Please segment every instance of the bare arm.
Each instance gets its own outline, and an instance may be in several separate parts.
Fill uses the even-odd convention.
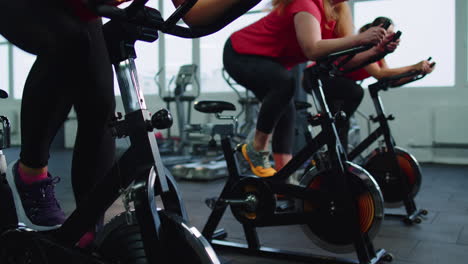
[[[351,48],[355,46],[367,44],[377,44],[382,40],[385,34],[385,30],[381,28],[370,29],[362,34],[346,36],[342,38],[330,39],[322,39],[321,34],[321,29],[319,21],[311,14],[307,12],[299,12],[294,17],[294,21],[298,42],[307,58],[311,60],[316,60],[319,58],[338,51]],[[361,54],[367,53],[367,56],[374,55],[375,51],[368,51]]]
[[[214,21],[218,19],[228,10],[241,1],[250,1],[248,0],[198,0],[198,1],[187,14],[184,18],[184,21],[190,26],[202,26],[207,25]],[[186,1],[184,0],[172,0],[175,7],[177,7]]]
[[[379,66],[378,63],[374,63],[370,64],[364,68],[370,75],[377,79],[380,79],[385,77],[389,77],[405,73],[411,71],[417,71],[430,73],[432,71],[429,66],[431,64],[427,61],[422,61],[416,64],[402,67],[394,68],[389,68],[385,60],[383,58],[383,62],[382,66]]]

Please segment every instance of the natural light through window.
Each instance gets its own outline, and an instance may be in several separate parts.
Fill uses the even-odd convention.
[[[14,90],[14,99],[21,99],[24,87],[25,82],[29,72],[35,60],[36,56],[29,53],[27,53],[20,49],[15,47],[13,52],[14,62],[13,70]]]
[[[384,16],[391,18],[395,24],[395,30],[402,30],[402,34],[401,43],[395,53],[387,56],[386,59],[390,67],[404,66],[416,63],[431,56],[437,63],[437,70],[423,79],[408,86],[430,87],[443,86],[455,86],[455,0],[380,0],[378,1],[366,1],[354,3],[354,20],[356,31],[363,25],[372,21],[375,17]]]

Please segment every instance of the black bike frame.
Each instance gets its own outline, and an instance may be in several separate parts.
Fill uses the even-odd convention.
[[[117,128],[120,134],[126,135],[130,138],[131,146],[115,164],[107,175],[97,184],[88,197],[71,215],[61,227],[55,233],[61,244],[72,246],[85,232],[94,226],[101,216],[122,193],[122,190],[126,188],[133,182],[132,189],[134,205],[137,218],[140,225],[145,227],[145,231],[141,233],[145,247],[145,251],[149,262],[154,264],[158,261],[169,261],[171,257],[164,254],[168,252],[157,251],[160,246],[160,239],[161,223],[155,201],[155,196],[160,195],[165,209],[176,213],[187,219],[186,212],[174,180],[165,174],[164,167],[160,155],[153,129],[150,123],[151,118],[138,82],[136,69],[134,60],[135,56],[134,43],[141,36],[134,36],[134,39],[125,39],[121,42],[114,44],[125,47],[119,55],[119,61],[113,62],[117,75],[125,113],[125,121]]]
[[[373,84],[368,87],[376,112],[377,116],[371,120],[378,122],[379,126],[371,133],[348,154],[349,159],[353,160],[375,142],[382,136],[384,140],[386,149],[392,158],[392,165],[400,176],[398,178],[402,193],[407,194],[403,201],[407,213],[406,215],[390,214],[386,214],[389,216],[403,217],[412,223],[424,210],[418,210],[414,199],[411,197],[409,183],[407,177],[402,177],[403,173],[397,159],[397,156],[395,148],[396,144],[392,135],[388,120],[392,120],[394,119],[392,115],[387,116],[385,112],[379,92],[387,90],[392,85],[388,78]],[[392,78],[391,80],[395,81],[411,75],[409,72]],[[422,78],[422,77],[413,79],[416,80]]]
[[[382,248],[376,252],[368,235],[360,232],[357,211],[357,202],[352,198],[346,173],[347,163],[346,155],[342,148],[334,122],[334,118],[328,109],[322,89],[320,78],[324,74],[329,74],[328,69],[315,71],[317,78],[312,90],[315,101],[320,114],[320,124],[323,130],[301,150],[280,170],[272,177],[262,178],[263,181],[267,182],[275,194],[284,194],[291,197],[306,199],[327,199],[331,197],[343,203],[348,216],[341,223],[353,231],[355,249],[360,263],[376,263],[387,253]],[[229,173],[228,179],[204,228],[202,233],[214,246],[241,249],[248,253],[310,261],[320,260],[324,263],[355,263],[355,261],[321,256],[292,253],[276,249],[261,247],[255,227],[261,226],[270,226],[300,224],[306,224],[309,219],[313,219],[313,213],[288,213],[276,214],[257,224],[242,224],[247,242],[247,245],[229,242],[216,239],[224,234],[215,231],[226,209],[228,204],[219,205],[220,198],[230,198],[233,186],[243,178],[248,176],[240,175],[239,163],[235,155],[230,135],[223,135],[222,140],[222,145]],[[333,186],[332,191],[328,193],[290,184],[284,184],[285,180],[290,177],[315,153],[326,145],[328,149],[328,153],[331,163],[331,177],[324,178],[326,186]]]

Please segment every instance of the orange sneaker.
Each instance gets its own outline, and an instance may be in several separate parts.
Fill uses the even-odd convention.
[[[242,152],[243,156],[249,164],[252,172],[257,176],[262,177],[269,177],[275,175],[276,171],[271,165],[269,159],[269,151],[255,151],[251,142],[247,144],[242,145]]]

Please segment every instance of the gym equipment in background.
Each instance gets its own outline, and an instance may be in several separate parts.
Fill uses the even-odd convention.
[[[198,66],[195,64],[187,64],[180,67],[177,75],[170,80],[167,90],[159,86],[159,95],[166,104],[167,109],[170,111],[171,102],[175,104],[178,129],[178,137],[173,137],[170,129],[167,130],[167,135],[160,145],[162,153],[172,155],[189,155],[190,147],[189,131],[186,128],[186,124],[191,124],[191,111],[193,103],[200,94],[200,84],[197,75]],[[172,81],[175,83],[175,87],[171,88]]]

